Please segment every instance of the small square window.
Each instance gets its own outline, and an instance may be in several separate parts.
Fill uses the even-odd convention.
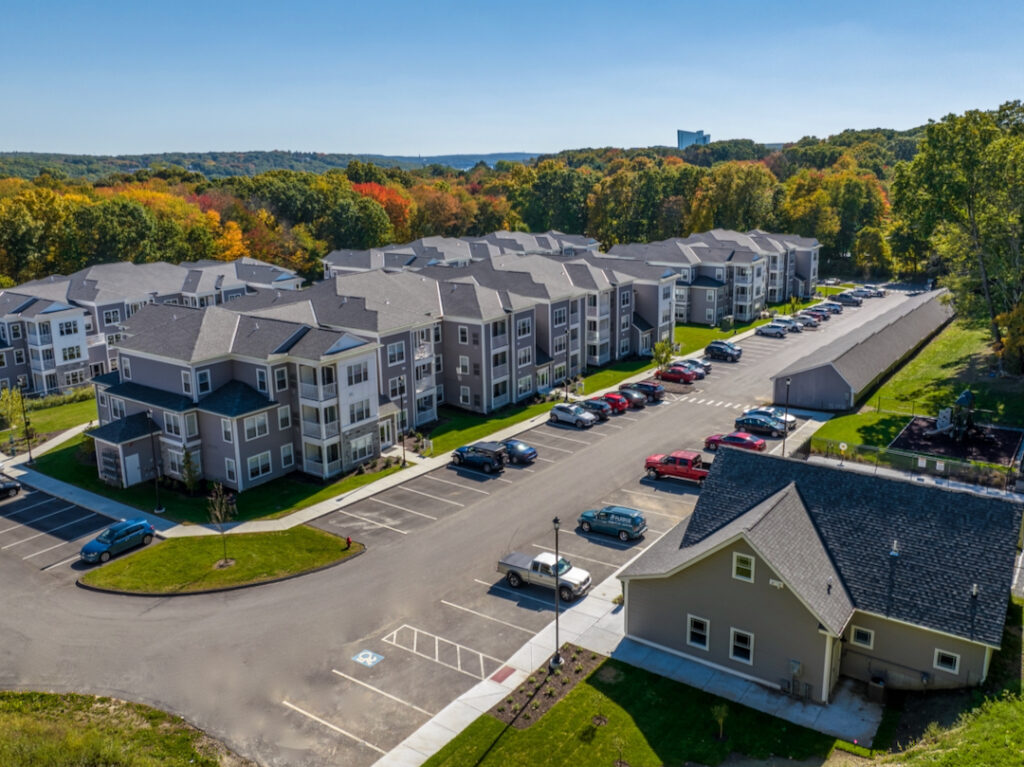
[[[869,649],[873,649],[874,631],[853,625],[851,628],[850,640],[852,644]]]
[[[957,674],[959,671],[960,655],[939,649],[935,650],[933,666],[937,669],[945,671],[952,674]]]
[[[755,566],[753,557],[748,555],[737,553],[733,553],[733,577],[737,579],[749,582],[754,582],[754,572]]]

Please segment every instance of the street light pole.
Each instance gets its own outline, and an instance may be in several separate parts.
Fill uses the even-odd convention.
[[[25,399],[24,384],[19,388],[20,400],[24,426],[25,436],[28,454],[28,460],[27,462],[30,466],[33,462],[31,447],[30,422],[27,416],[25,405]]]
[[[406,452],[405,439],[407,428],[407,424],[408,420],[406,410],[406,383],[403,379],[401,394],[401,399],[402,407],[400,429],[402,448],[402,466],[406,467]]]
[[[549,663],[549,668],[553,671],[558,669],[563,665],[563,660],[560,654],[559,620],[560,610],[560,598],[559,565],[560,561],[559,552],[559,534],[560,521],[557,515],[552,521],[555,534],[555,581],[554,585],[555,599],[555,652]]]
[[[154,513],[159,514],[164,513],[164,509],[161,505],[160,501],[159,484],[159,457],[154,432],[155,422],[153,418],[153,412],[151,408],[147,412],[147,416],[150,422],[150,431],[151,451],[153,456],[155,499],[155,504]]]
[[[570,343],[571,339],[569,323],[567,318],[565,337],[566,339],[566,369],[566,376],[563,383],[564,393],[564,401],[569,402],[569,383],[571,371],[570,363],[571,355],[571,348]]]
[[[788,434],[789,426],[788,421],[791,378],[787,377],[785,380],[786,388],[785,415],[783,420],[784,426],[783,436],[782,455],[784,458],[786,455],[786,439]]]

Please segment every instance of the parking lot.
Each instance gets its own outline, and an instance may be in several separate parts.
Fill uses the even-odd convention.
[[[78,552],[83,545],[113,521],[107,517],[26,486],[19,495],[0,501],[0,556],[19,559],[27,566],[74,580],[78,575]]]

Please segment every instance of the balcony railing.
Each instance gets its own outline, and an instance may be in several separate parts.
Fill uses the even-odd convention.
[[[341,472],[342,466],[342,460],[335,460],[327,462],[327,476],[332,476]]]
[[[427,391],[429,391],[435,388],[435,382],[433,374],[427,376],[423,376],[419,379],[415,381],[414,389],[416,394],[421,394]]]
[[[505,334],[497,335],[492,336],[492,349],[495,350],[507,347],[509,343],[509,336],[506,332]]]
[[[417,360],[432,358],[434,355],[432,346],[428,344],[419,344],[414,351],[414,358]]]
[[[317,401],[324,401],[336,397],[337,391],[337,385],[333,383],[320,385],[307,383],[300,383],[299,388],[301,397],[307,399]]]
[[[505,394],[498,397],[493,397],[492,407],[496,409],[508,404],[509,400],[509,394]]]
[[[29,332],[27,335],[29,346],[44,346],[52,344],[53,338],[51,333],[40,333],[38,334]]]
[[[338,421],[332,421],[324,423],[313,421],[303,420],[302,425],[302,431],[303,435],[319,439],[325,439],[339,435],[340,427]]]
[[[56,364],[55,359],[42,359],[30,358],[30,367],[32,370],[39,371],[51,370],[55,368]]]

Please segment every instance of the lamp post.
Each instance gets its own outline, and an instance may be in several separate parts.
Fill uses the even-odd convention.
[[[785,416],[783,420],[784,426],[783,436],[782,455],[784,458],[786,455],[786,440],[789,428],[788,420],[789,410],[789,402],[791,379],[792,378],[788,377],[785,379],[786,389]]]
[[[159,514],[164,513],[164,509],[161,505],[160,501],[159,484],[159,457],[154,432],[155,422],[153,418],[153,412],[151,408],[147,412],[147,416],[150,422],[150,433],[151,449],[153,457],[155,498],[155,504],[154,513]]]
[[[402,409],[401,414],[400,432],[402,448],[402,465],[403,469],[407,465],[406,458],[406,453],[405,438],[407,429],[406,396],[406,384],[403,378],[401,394],[401,405]]]
[[[563,383],[564,393],[564,401],[569,402],[569,382],[571,374],[570,360],[571,358],[571,344],[570,328],[567,320],[565,333],[566,343],[566,376]]]
[[[23,417],[24,429],[28,455],[28,460],[27,462],[30,466],[33,462],[31,447],[30,422],[27,416],[25,405],[25,386],[23,383],[19,388],[21,408]]]
[[[563,660],[560,654],[559,622],[560,604],[559,564],[560,562],[558,540],[559,542],[559,534],[560,521],[557,516],[552,520],[555,536],[555,565],[554,569],[555,577],[554,589],[555,595],[555,652],[549,663],[549,668],[553,671],[558,669],[563,665]]]

